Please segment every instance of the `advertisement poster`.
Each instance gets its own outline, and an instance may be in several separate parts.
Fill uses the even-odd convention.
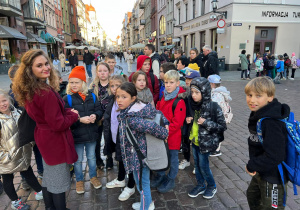
[[[35,3],[35,17],[41,20],[44,20],[42,3],[41,0],[35,0],[34,3],[35,1],[34,5]]]

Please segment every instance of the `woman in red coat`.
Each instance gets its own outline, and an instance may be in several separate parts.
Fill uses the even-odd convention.
[[[59,81],[51,62],[47,55],[41,50],[29,50],[22,58],[21,65],[17,72],[14,80],[19,82],[14,83],[13,91],[20,105],[24,106],[28,114],[36,123],[35,133],[34,134],[36,143],[40,151],[43,158],[44,172],[42,186],[45,205],[47,209],[53,209],[62,210],[66,209],[66,205],[65,192],[70,189],[70,164],[76,162],[77,156],[74,145],[74,141],[69,127],[78,120],[79,116],[74,110],[64,108],[64,103],[57,92],[59,85]]]

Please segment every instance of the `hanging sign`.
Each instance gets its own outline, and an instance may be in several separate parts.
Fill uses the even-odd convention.
[[[226,23],[224,19],[220,19],[217,23],[218,28],[224,28],[226,24]]]

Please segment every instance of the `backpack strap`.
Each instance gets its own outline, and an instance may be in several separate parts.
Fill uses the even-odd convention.
[[[71,95],[68,94],[67,96],[69,107],[72,108],[72,99]]]
[[[175,110],[178,103],[181,99],[177,97],[176,98],[173,103],[172,106],[172,110],[173,116],[175,111]]]
[[[153,71],[150,71],[149,73],[151,81],[153,91],[154,93],[155,79]]]
[[[96,101],[96,95],[93,93],[91,93],[93,97],[94,103],[95,105]]]

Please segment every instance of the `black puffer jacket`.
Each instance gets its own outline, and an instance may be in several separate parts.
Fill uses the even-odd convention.
[[[199,69],[201,73],[201,69],[203,68],[203,64],[202,59],[203,55],[201,54],[200,53],[197,57],[191,60],[189,57],[188,61],[189,59],[189,64],[191,64],[196,63],[200,69]]]
[[[203,71],[201,75],[201,77],[209,78],[207,77],[213,74],[218,74],[219,76],[218,65],[218,57],[217,52],[213,51],[208,54],[208,55],[203,57]]]
[[[202,96],[202,100],[200,112],[200,117],[206,119],[202,125],[199,125],[199,132],[198,136],[200,152],[203,153],[211,152],[216,150],[218,146],[221,137],[220,137],[227,128],[224,116],[221,108],[215,103],[216,110],[212,110],[214,113],[216,121],[217,122],[213,121],[211,114],[211,105],[212,107],[211,98],[211,88],[210,84],[208,80],[202,77],[194,78],[191,83],[191,88],[193,85],[198,87],[201,92]],[[191,100],[193,100],[191,96],[189,96],[186,105],[187,109],[187,113],[186,117],[194,117],[195,113],[191,105]],[[192,129],[193,121],[189,124],[187,124],[187,133],[184,135],[189,135]],[[193,120],[198,120],[197,118]]]
[[[88,53],[84,53],[83,58],[83,62],[87,65],[93,64],[93,62],[95,58],[89,51]]]
[[[108,96],[109,102],[104,113],[103,118],[104,116],[103,126],[103,130],[105,143],[104,150],[104,155],[108,155],[111,156],[113,152],[116,152],[116,160],[118,161],[122,161],[122,159],[120,145],[119,135],[117,135],[116,144],[113,143],[111,132],[111,115],[113,104],[115,101],[115,96],[113,95]]]
[[[78,93],[73,94],[71,95],[72,99],[72,107],[70,107],[69,103],[68,102],[67,95],[63,98],[65,103],[65,108],[73,108],[79,112],[80,117],[89,116],[92,114],[96,114],[96,119],[95,123],[89,124],[84,124],[78,121],[71,126],[72,133],[74,138],[75,144],[83,143],[92,142],[96,141],[99,137],[98,130],[98,126],[97,122],[101,119],[103,115],[103,111],[101,108],[99,101],[98,102],[97,98],[94,104],[94,99],[91,93],[92,92],[89,92],[84,102],[83,100]]]

